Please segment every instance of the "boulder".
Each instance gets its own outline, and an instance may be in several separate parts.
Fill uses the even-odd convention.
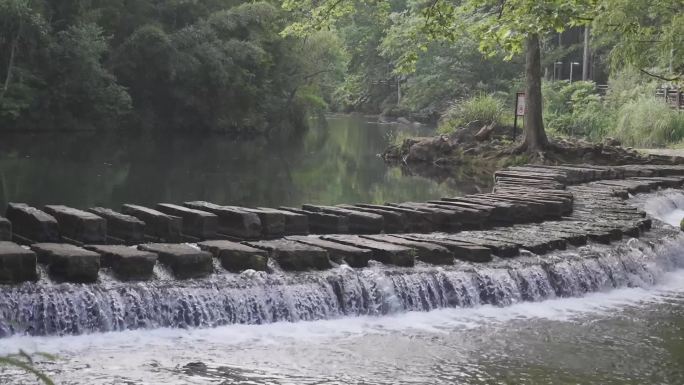
[[[153,271],[157,258],[156,253],[138,250],[137,248],[120,245],[88,245],[84,248],[97,252],[101,255],[101,266],[111,268],[115,275],[120,279],[126,281],[136,281],[149,280],[153,275]]]
[[[452,154],[453,150],[453,146],[446,137],[440,136],[432,138],[426,138],[410,145],[406,159],[407,162],[433,162],[438,159],[446,157]]]
[[[216,237],[218,229],[218,216],[208,212],[173,204],[158,204],[156,209],[166,214],[182,218],[183,233],[195,237],[202,239],[210,239]]]
[[[267,266],[268,254],[266,251],[238,243],[225,240],[203,241],[197,244],[200,249],[210,252],[216,258],[220,261],[222,266],[227,270],[236,273],[249,269],[260,271],[267,271]]]
[[[195,201],[191,202],[186,202],[182,205],[193,209],[210,212],[218,216],[218,223],[220,233],[242,239],[258,239],[261,235],[261,230],[262,226],[261,221],[258,215],[233,206],[223,206],[203,201]]]
[[[92,213],[61,205],[49,205],[44,207],[44,211],[57,219],[61,234],[66,237],[84,243],[105,243],[107,235],[106,219]]]
[[[166,214],[160,211],[137,205],[127,204],[122,205],[122,213],[133,216],[141,220],[146,224],[145,229],[147,234],[155,238],[168,242],[180,242],[182,235],[182,218]]]
[[[6,215],[7,219],[12,222],[14,234],[24,239],[27,243],[40,242],[57,242],[60,240],[59,231],[59,225],[56,219],[52,216],[38,209],[22,203],[9,203],[7,208]]]
[[[108,237],[117,239],[126,244],[138,244],[144,242],[145,226],[145,222],[133,216],[120,213],[110,209],[101,207],[94,207],[87,210],[105,219],[107,223],[107,229]]]
[[[11,223],[8,219],[1,217],[0,218],[0,241],[10,241],[12,238],[12,228]]]
[[[210,275],[213,271],[213,257],[211,253],[199,250],[186,244],[150,243],[137,246],[140,250],[152,252],[158,254],[158,258],[161,263],[168,266],[172,271],[175,277],[179,279],[187,279],[204,277]]]
[[[47,265],[50,275],[56,279],[62,281],[77,283],[89,283],[96,282],[98,278],[98,273],[100,266],[100,255],[96,252],[87,250],[70,244],[50,243],[36,243],[30,247],[37,255],[39,262]]]
[[[326,269],[331,267],[328,253],[325,249],[300,243],[290,240],[273,240],[269,241],[246,242],[247,245],[260,249],[268,251],[270,258],[276,261],[283,270],[296,271],[304,271],[313,269],[320,270]]]
[[[15,243],[4,241],[0,241],[0,284],[14,284],[29,281],[36,281],[38,277],[36,268],[37,262],[36,254],[32,251],[21,247]]]

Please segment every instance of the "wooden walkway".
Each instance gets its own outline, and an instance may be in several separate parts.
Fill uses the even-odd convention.
[[[585,165],[546,166],[527,165],[496,171],[493,192],[421,202],[387,203],[383,205],[357,204],[331,206],[306,204],[299,208],[252,208],[222,205],[199,201],[176,204],[160,204],[153,208],[127,204],[119,211],[98,207],[86,211],[59,205],[47,206],[41,209],[24,204],[9,204],[4,218],[0,218],[0,283],[16,283],[40,279],[36,264],[44,264],[54,280],[72,282],[97,282],[101,267],[109,268],[122,280],[152,280],[155,263],[166,265],[178,279],[199,278],[213,273],[215,259],[227,270],[237,273],[246,269],[269,270],[268,259],[273,260],[283,270],[296,271],[331,268],[333,262],[360,268],[375,260],[385,264],[410,267],[418,260],[428,264],[485,263],[496,258],[513,258],[521,253],[543,254],[592,242],[607,243],[627,237],[637,237],[651,227],[651,220],[623,200],[629,195],[666,187],[681,188],[684,184],[684,166],[633,165],[609,167]]]

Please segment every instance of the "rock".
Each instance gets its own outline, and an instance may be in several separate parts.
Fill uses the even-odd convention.
[[[47,264],[50,275],[56,279],[63,281],[77,283],[92,283],[97,281],[100,264],[100,256],[98,253],[81,248],[70,244],[50,243],[36,243],[30,247],[36,254],[40,263]]]
[[[11,221],[13,225],[13,232],[30,243],[35,242],[57,242],[60,240],[59,231],[59,225],[56,219],[52,216],[40,210],[22,203],[9,203],[7,208],[6,215],[7,219]]]
[[[12,229],[11,222],[5,218],[1,217],[0,218],[0,241],[10,241],[12,238]]]
[[[604,145],[614,147],[621,146],[622,144],[618,139],[611,137],[606,137],[603,142]]]
[[[409,226],[409,222],[405,214],[401,212],[384,209],[369,207],[346,205],[338,205],[340,208],[370,213],[380,215],[384,218],[384,231],[388,233],[398,233],[405,232]]]
[[[414,249],[389,243],[377,241],[360,237],[355,235],[329,235],[321,237],[322,239],[347,245],[371,250],[373,253],[372,259],[387,264],[410,267],[414,266],[416,253]]]
[[[292,240],[309,245],[319,247],[327,250],[330,258],[337,263],[346,262],[349,266],[359,268],[368,266],[368,262],[372,255],[372,251],[368,249],[364,249],[346,245],[321,239],[315,236],[293,236],[286,239]]]
[[[275,212],[279,213],[283,215],[285,220],[285,229],[284,231],[285,235],[304,235],[309,233],[309,221],[307,215],[284,210],[275,209],[260,207],[258,207],[259,210],[264,211]]]
[[[276,210],[244,208],[245,211],[257,214],[261,222],[261,235],[265,238],[278,238],[283,236],[285,232],[285,216],[283,213]]]
[[[94,207],[87,210],[105,219],[107,223],[107,229],[108,237],[113,237],[127,244],[138,244],[144,242],[144,237],[146,224],[142,221],[134,216],[123,214],[107,208],[99,207]]]
[[[305,210],[313,212],[321,212],[335,215],[339,215],[347,217],[349,221],[349,231],[354,233],[373,234],[382,232],[384,227],[384,219],[382,215],[357,210],[353,210],[331,206],[313,205],[306,204],[301,207]]]
[[[432,162],[437,159],[449,156],[453,152],[453,148],[446,137],[439,136],[437,137],[424,139],[414,144],[410,145],[406,159],[407,162]]]
[[[44,211],[57,219],[61,234],[73,240],[85,243],[106,243],[107,234],[106,219],[92,213],[61,205],[49,205],[44,207]]]
[[[153,275],[153,271],[157,258],[155,253],[139,250],[133,247],[118,245],[86,245],[85,249],[94,251],[101,255],[101,267],[110,267],[118,278],[125,281],[136,281],[149,280]]]
[[[277,262],[283,270],[296,271],[304,271],[313,269],[320,270],[331,268],[328,253],[325,249],[300,243],[290,240],[272,240],[270,241],[246,242],[247,245],[264,250],[269,251],[269,257]]]
[[[439,236],[432,234],[403,234],[397,236],[399,237],[411,240],[433,243],[447,248],[453,253],[453,257],[460,260],[474,262],[488,262],[492,260],[492,251],[488,248],[483,246],[441,238]]]
[[[483,126],[474,136],[477,141],[484,141],[490,139],[495,127],[495,123],[491,123],[491,124]]]
[[[416,250],[416,258],[427,263],[441,265],[449,265],[454,263],[454,255],[450,250],[443,246],[425,241],[419,241],[387,235],[364,235],[363,237],[372,240],[394,244],[407,247]]]
[[[216,237],[218,229],[218,216],[209,212],[199,210],[173,204],[165,204],[163,203],[156,206],[157,210],[169,215],[182,218],[183,233],[195,237],[202,239],[210,239]]]
[[[145,222],[145,230],[148,235],[167,242],[177,242],[181,241],[182,227],[183,225],[181,217],[174,216],[166,214],[160,211],[137,205],[129,204],[122,205],[122,213],[133,216]]]
[[[36,281],[38,278],[36,267],[37,263],[37,256],[33,251],[23,248],[14,243],[5,241],[0,241],[0,284],[14,284],[29,281]]]
[[[213,257],[211,253],[204,251],[200,251],[195,248],[185,244],[153,243],[150,243],[137,246],[140,250],[152,252],[158,254],[158,260],[163,264],[168,266],[172,271],[176,278],[181,279],[201,278],[210,275],[213,271]]]
[[[349,232],[349,218],[343,215],[312,211],[288,207],[280,207],[279,209],[299,214],[306,215],[308,219],[310,232],[319,234],[340,233],[345,233]]]
[[[242,244],[224,240],[216,240],[214,241],[204,241],[197,244],[200,249],[210,252],[216,258],[220,261],[222,266],[227,270],[236,273],[249,269],[260,271],[267,271],[267,265],[268,255],[266,251],[258,249]]]
[[[223,234],[243,239],[256,239],[260,238],[262,225],[259,216],[253,212],[249,212],[234,206],[223,206],[203,201],[193,201],[182,204],[187,207],[212,213],[219,217],[219,232]]]

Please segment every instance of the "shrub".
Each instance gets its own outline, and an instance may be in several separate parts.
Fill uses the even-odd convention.
[[[661,146],[671,143],[682,141],[684,137],[684,115],[672,109],[666,104],[650,96],[643,96],[635,100],[629,101],[620,107],[614,135],[626,145],[645,147]]]
[[[450,133],[459,128],[465,127],[471,124],[478,123],[482,125],[494,123],[501,124],[505,108],[504,104],[498,99],[492,95],[482,94],[478,95],[453,104],[446,112],[442,118],[439,129],[440,133]]]

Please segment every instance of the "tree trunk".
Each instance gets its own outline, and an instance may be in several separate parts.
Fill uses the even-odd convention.
[[[524,125],[525,125],[523,147],[529,152],[536,152],[544,150],[548,144],[548,140],[544,129],[542,113],[541,71],[541,59],[539,38],[538,35],[530,35],[526,40],[526,62],[525,66],[526,74],[526,105]]]

